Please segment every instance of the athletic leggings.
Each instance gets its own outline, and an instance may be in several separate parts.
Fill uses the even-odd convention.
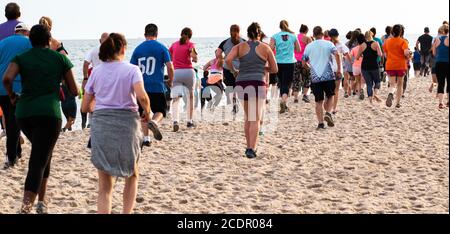
[[[30,141],[32,145],[28,171],[25,183],[25,191],[36,193],[38,193],[43,179],[49,178],[51,161],[54,147],[55,146],[61,130],[62,120],[54,117],[35,116],[18,120],[19,125],[26,136]]]
[[[289,96],[291,86],[293,81],[295,68],[295,63],[291,63],[293,64],[278,64],[279,71],[278,72],[278,77],[279,79],[278,86],[280,89],[280,96],[287,95]]]
[[[437,63],[436,64],[436,74],[438,82],[438,94],[444,94],[445,90],[446,83],[447,83],[446,92],[449,93],[450,93],[449,79],[449,63],[447,62],[439,62]]]
[[[3,111],[6,126],[4,126],[7,134],[6,145],[7,155],[9,163],[15,163],[16,159],[21,156],[22,150],[19,139],[20,139],[20,130],[17,124],[15,116],[15,107],[11,105],[9,96],[0,96],[0,105]]]
[[[374,93],[374,89],[378,89],[379,90],[381,86],[380,84],[381,80],[380,77],[380,73],[379,69],[377,70],[362,70],[362,74],[365,81],[367,85],[367,92],[369,97],[373,97]]]

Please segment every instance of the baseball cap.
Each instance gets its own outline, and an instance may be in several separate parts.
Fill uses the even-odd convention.
[[[20,31],[30,31],[29,26],[24,23],[21,23],[17,24],[15,28],[15,32]]]
[[[339,34],[338,30],[333,28],[333,30],[332,28],[329,32],[329,36],[331,37],[335,37],[339,36]]]

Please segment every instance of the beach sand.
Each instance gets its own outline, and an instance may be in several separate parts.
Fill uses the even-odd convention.
[[[313,104],[290,104],[291,112],[280,117],[278,125],[279,132],[267,133],[260,141],[258,159],[252,160],[243,157],[245,146],[242,122],[232,122],[227,126],[220,123],[199,123],[198,130],[186,131],[184,124],[180,133],[171,133],[170,121],[166,120],[162,126],[165,139],[146,148],[140,162],[140,180],[136,213],[285,213],[292,214],[315,213],[449,213],[449,110],[438,110],[435,95],[427,92],[430,78],[412,79],[401,109],[387,108],[382,104],[378,107],[370,108],[367,100],[363,102],[353,98],[340,100],[340,111],[336,117],[336,127],[321,131],[315,131],[317,125]],[[90,161],[89,152],[86,147],[89,131],[61,134],[54,153],[48,191],[50,213],[96,213],[97,173]],[[16,213],[20,208],[31,143],[27,142],[24,148],[24,161],[16,168],[8,171],[0,170],[0,213]],[[113,203],[113,213],[120,213],[124,180],[120,178],[115,188]],[[4,138],[0,143],[0,153],[5,153]],[[386,84],[382,88],[381,97],[386,98]]]

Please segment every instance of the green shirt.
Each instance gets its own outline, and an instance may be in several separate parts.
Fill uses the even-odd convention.
[[[12,62],[16,63],[19,67],[19,71],[22,78],[22,92],[16,107],[16,118],[19,119],[27,118],[35,116],[40,116],[53,117],[61,119],[60,99],[60,84],[66,72],[70,70],[73,66],[69,59],[66,56],[46,48],[32,48],[29,51],[15,57]]]

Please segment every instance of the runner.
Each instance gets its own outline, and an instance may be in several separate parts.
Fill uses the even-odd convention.
[[[240,27],[237,25],[232,25],[230,28],[230,38],[226,39],[220,44],[216,53],[216,59],[222,58],[224,53],[226,58],[231,51],[234,46],[240,43],[246,41],[240,37]],[[236,77],[231,73],[230,69],[227,64],[224,64],[224,69],[223,73],[224,79],[224,84],[227,86],[225,90],[226,95],[227,99],[227,105],[233,104],[233,114],[236,115],[239,111],[239,105],[237,102],[236,94],[234,93],[235,83]],[[237,59],[232,63],[236,69],[239,69],[239,60]]]
[[[129,214],[133,211],[136,201],[136,195],[138,188],[138,180],[139,174],[138,165],[141,154],[140,145],[143,140],[138,110],[138,100],[144,110],[140,121],[147,123],[150,119],[150,102],[145,90],[143,76],[138,67],[124,61],[127,43],[123,35],[112,33],[109,37],[101,46],[99,56],[103,63],[94,69],[86,86],[86,93],[82,105],[82,112],[93,112],[91,136],[92,136],[92,150],[91,161],[98,171],[98,214],[110,214],[114,184],[114,177],[120,177],[125,178],[125,184],[123,192],[123,204],[122,213]]]
[[[363,45],[366,41],[365,42],[365,37],[363,34],[359,34],[357,38],[358,44],[358,46],[354,47],[351,51],[351,57],[353,61],[352,70],[353,70],[353,74],[355,78],[355,86],[354,90],[358,90],[357,93],[359,93],[359,99],[364,101],[365,97],[363,88],[362,73],[362,57],[357,57],[359,51],[362,44]]]
[[[188,119],[187,128],[195,128],[196,126],[193,120],[194,108],[194,92],[196,81],[195,73],[192,62],[196,63],[198,60],[197,54],[194,43],[189,40],[192,38],[192,30],[189,28],[184,28],[182,31],[180,40],[172,44],[169,50],[173,60],[174,68],[175,69],[173,87],[171,91],[171,96],[173,99],[172,104],[173,126],[173,131],[175,132],[179,131],[179,106],[180,98],[185,95],[189,98],[186,104],[188,105],[187,115]]]
[[[421,65],[421,56],[419,51],[417,47],[414,48],[413,61],[413,65],[415,76],[416,78],[420,77]],[[431,65],[431,61],[433,56],[431,53],[430,60],[430,67]]]
[[[280,23],[281,32],[277,33],[271,38],[270,45],[273,51],[276,51],[276,58],[278,66],[278,76],[279,80],[278,84],[280,91],[280,115],[288,111],[287,103],[292,85],[292,83],[294,76],[295,65],[296,61],[294,52],[301,52],[300,46],[296,36],[294,34],[289,28],[288,22],[283,19]]]
[[[257,158],[257,149],[258,136],[266,94],[265,72],[273,73],[277,73],[277,65],[271,48],[267,45],[260,42],[262,32],[258,23],[252,23],[248,29],[248,35],[249,41],[240,43],[239,45],[233,48],[226,60],[227,65],[229,66],[234,74],[238,74],[236,82],[236,86],[239,99],[243,100],[245,116],[245,125],[244,130],[246,138],[247,148],[245,154],[248,159]],[[240,62],[240,70],[234,69],[233,60],[237,58]],[[270,64],[266,68],[266,62]]]
[[[303,89],[303,96],[302,100],[306,103],[310,103],[310,100],[308,96],[311,80],[310,75],[310,71],[308,67],[304,67],[302,60],[305,49],[307,45],[313,41],[311,37],[307,36],[309,29],[307,25],[302,24],[300,28],[300,33],[298,36],[298,41],[300,45],[300,52],[295,52],[295,57],[297,61],[295,68],[295,72],[292,89],[293,89],[294,102],[297,103],[300,101],[298,100],[300,91]]]
[[[86,85],[93,68],[101,64],[102,63],[100,59],[99,58],[99,54],[100,46],[109,36],[109,33],[104,32],[101,36],[99,40],[100,44],[87,53],[85,59],[84,58],[83,70],[83,74],[84,78],[82,84],[82,94],[86,93],[85,92],[85,87]],[[81,112],[82,120],[82,129],[89,128],[91,124],[88,124],[88,114],[82,113]]]
[[[167,103],[166,102],[165,94],[167,90],[164,81],[164,68],[167,67],[167,71],[169,78],[168,86],[172,86],[174,75],[174,69],[168,49],[161,43],[157,41],[158,35],[158,27],[154,24],[148,24],[145,28],[145,33],[146,41],[140,44],[134,51],[131,58],[131,63],[140,67],[144,80],[144,86],[150,101],[151,110],[153,114],[151,121],[147,123],[142,123],[142,128],[144,136],[143,146],[151,147],[151,142],[149,136],[149,129],[151,130],[155,139],[161,141],[163,137],[158,127],[160,123],[166,116]],[[143,109],[140,105],[139,111],[142,116]]]
[[[67,51],[64,47],[63,43],[56,39],[52,36],[50,44],[50,49],[60,53],[64,55],[68,55]],[[53,21],[48,17],[44,16],[39,20],[39,24],[45,26],[48,30],[51,33],[53,25]]]
[[[18,19],[20,18],[21,14],[19,5],[15,3],[8,3],[5,8],[5,16],[7,20],[7,21],[1,24],[0,25],[0,41],[1,41],[6,38],[15,34],[15,27],[20,23],[21,23]]]
[[[331,37],[331,41],[336,47],[338,55],[341,59],[341,61],[351,61],[351,57],[350,56],[348,47],[341,43],[339,39],[339,33],[337,29],[331,29],[329,32],[329,36]],[[336,80],[335,94],[334,99],[332,111],[333,114],[337,114],[338,110],[337,107],[339,99],[339,92],[343,76],[343,74],[338,72],[339,69],[341,72],[344,68],[342,67],[338,69],[337,64],[335,57],[332,57],[333,65],[333,71],[335,72]]]
[[[382,43],[384,46],[384,42],[385,43],[387,39],[392,38],[392,28],[391,26],[387,26],[385,30],[385,34],[386,33],[382,38]]]
[[[404,77],[406,73],[407,69],[407,60],[411,55],[408,46],[407,42],[401,38],[402,30],[402,25],[395,25],[392,30],[393,37],[386,40],[384,45],[384,49],[387,59],[386,65],[386,69],[390,84],[389,93],[386,103],[387,107],[392,107],[394,99],[396,108],[400,108],[402,104],[400,104],[403,93]],[[396,98],[394,95],[396,92]]]
[[[374,98],[377,102],[381,102],[381,99],[377,96],[380,89],[380,84],[381,80],[380,73],[380,69],[378,61],[378,58],[382,56],[382,53],[380,44],[374,40],[372,31],[367,31],[365,34],[366,43],[365,41],[360,47],[356,59],[360,59],[362,56],[362,75],[366,82],[367,86],[367,91],[370,104],[373,104],[373,100]]]
[[[0,83],[0,106],[3,111],[3,115],[5,120],[5,126],[7,138],[6,141],[6,161],[4,167],[6,169],[13,167],[17,164],[22,155],[22,148],[20,142],[20,130],[16,118],[16,106],[11,105],[10,99],[4,86]],[[2,78],[10,63],[14,57],[27,51],[32,48],[32,46],[28,38],[29,33],[29,29],[27,25],[23,23],[18,23],[15,29],[15,35],[6,38],[0,41],[0,75]],[[13,91],[17,93],[22,93],[21,77],[19,74],[13,82]]]
[[[430,68],[431,51],[433,42],[433,38],[430,34],[430,30],[427,26],[424,30],[424,34],[418,38],[417,42],[416,43],[416,48],[418,48],[421,56],[421,63],[420,76],[428,76],[428,75]]]
[[[437,86],[438,80],[437,82],[436,67],[436,62],[434,53],[432,53],[431,62],[430,61],[431,68],[432,82],[430,86],[429,91],[431,93],[433,93],[434,87]],[[444,32],[441,30],[444,28],[440,27],[438,30],[437,38],[436,36],[433,41],[433,46],[435,43],[436,39],[442,36],[443,36]],[[442,24],[445,25],[447,24]],[[437,96],[436,98],[438,98]]]
[[[208,101],[208,109],[213,110],[219,106],[223,94],[224,88],[222,82],[223,78],[223,74],[224,58],[220,57],[219,59],[216,58],[210,61],[203,67],[204,73],[204,78],[202,79],[201,100],[201,109],[203,109],[205,105],[205,101]],[[212,98],[211,90],[216,94]]]
[[[437,38],[433,46],[433,53],[436,57],[436,72],[438,83],[438,89],[439,109],[444,109],[445,107],[449,107],[449,93],[450,89],[449,76],[449,36],[448,38],[449,30],[449,26],[445,24],[440,28],[444,35]],[[446,85],[447,99],[447,103],[448,104],[444,105],[444,94]]]
[[[47,208],[47,203],[45,198],[47,187],[53,150],[61,131],[61,120],[60,101],[58,97],[61,80],[65,81],[74,97],[78,95],[78,89],[71,69],[73,66],[67,57],[49,49],[50,45],[51,35],[47,27],[40,25],[35,25],[30,32],[30,40],[33,48],[24,53],[17,56],[13,59],[4,77],[3,83],[12,103],[16,103],[16,116],[19,127],[30,141],[32,146],[27,177],[25,183],[25,189],[22,207],[20,213],[28,214],[30,213],[36,198],[39,194],[39,200],[37,208],[37,213],[48,213]],[[13,90],[13,81],[19,73],[22,77],[22,85],[23,89],[20,98]]]
[[[353,72],[353,62],[351,61],[344,61],[345,77],[343,78],[347,77],[346,82],[344,79],[344,88],[346,84],[348,84],[347,95],[344,97],[347,97],[351,95],[356,96],[359,92],[360,91],[356,89],[356,81],[355,76]],[[356,30],[351,32],[351,36],[349,41],[346,44],[350,51],[357,46],[358,46],[358,42],[357,39],[360,34],[360,32]]]
[[[330,42],[323,39],[324,35],[321,26],[314,27],[313,33],[315,40],[306,47],[303,58],[304,62],[309,64],[311,67],[312,83],[311,87],[315,97],[316,105],[316,114],[319,122],[318,129],[324,129],[325,127],[324,121],[326,121],[329,127],[334,127],[335,125],[331,112],[333,107],[333,99],[335,87],[335,73],[333,73],[331,56],[335,56],[338,69],[337,73],[341,73],[341,61],[336,48],[333,43]],[[325,97],[328,97],[324,103]],[[326,112],[324,116],[324,108]]]

